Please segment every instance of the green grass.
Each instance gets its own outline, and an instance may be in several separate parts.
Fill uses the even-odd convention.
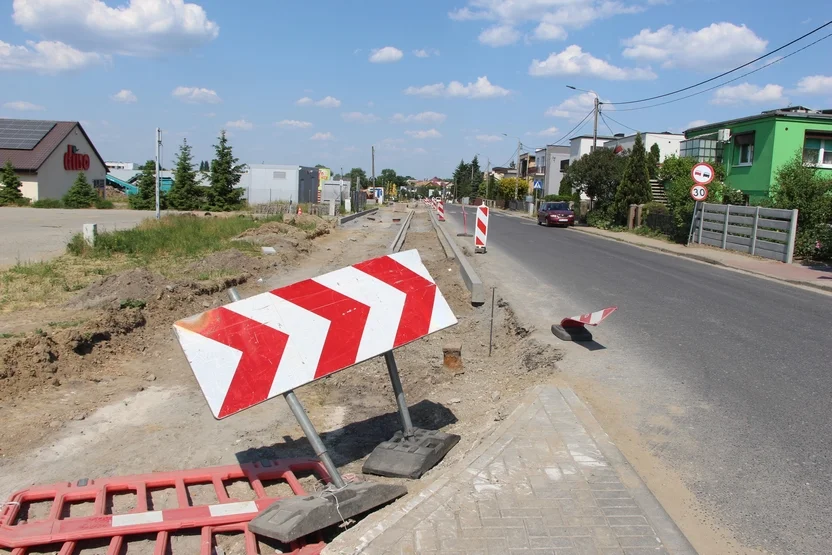
[[[115,254],[123,254],[145,260],[155,257],[166,256],[195,258],[208,253],[234,248],[245,250],[254,250],[253,246],[243,242],[231,242],[231,239],[248,229],[257,227],[273,219],[269,218],[255,220],[248,217],[212,218],[203,218],[192,216],[173,215],[165,217],[158,221],[150,220],[133,229],[102,233],[97,236],[94,248],[87,245],[80,234],[74,236],[68,245],[68,252],[77,256],[90,257],[105,257]]]
[[[58,199],[50,199],[46,198],[44,199],[40,199],[32,203],[31,207],[40,208],[64,208],[62,201]]]

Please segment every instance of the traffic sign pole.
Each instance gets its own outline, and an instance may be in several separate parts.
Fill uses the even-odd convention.
[[[707,186],[715,179],[715,172],[712,166],[707,163],[701,162],[694,165],[691,171],[691,177],[694,183],[690,190],[690,196],[695,201],[695,205],[694,209],[689,233],[687,243],[689,245],[692,237],[697,215],[701,205],[704,219],[704,203],[707,199],[709,192]],[[700,223],[700,233],[702,224]]]

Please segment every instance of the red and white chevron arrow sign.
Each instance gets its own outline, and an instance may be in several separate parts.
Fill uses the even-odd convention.
[[[314,278],[258,295],[176,322],[174,331],[214,416],[223,418],[313,381],[455,324],[457,320],[420,258],[418,251],[410,250],[373,259]]]
[[[596,326],[617,310],[617,306],[613,306],[591,313],[565,318],[561,322],[561,326],[565,328],[570,327],[583,327],[587,325]]]

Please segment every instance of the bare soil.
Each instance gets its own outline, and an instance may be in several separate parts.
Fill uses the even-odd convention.
[[[238,275],[201,282],[185,275],[178,283],[150,274],[136,272],[98,283],[79,294],[88,318],[82,325],[31,333],[25,337],[1,340],[3,370],[0,380],[0,499],[30,484],[200,467],[276,458],[315,456],[283,400],[274,399],[222,421],[215,421],[169,328],[176,320],[228,302],[226,288],[237,284],[244,297],[386,253],[399,226],[391,221],[404,215],[400,210],[382,209],[372,220],[360,219],[317,236],[307,251],[285,256],[250,257],[234,250],[216,254],[190,266],[184,274],[206,274],[231,265]],[[395,354],[415,425],[462,435],[462,441],[426,479],[405,482],[412,494],[418,492],[431,476],[464,457],[511,411],[518,397],[533,384],[554,380],[559,351],[532,339],[499,297],[493,309],[493,343],[490,356],[491,305],[474,308],[454,262],[446,259],[425,212],[417,211],[403,249],[417,249],[458,319],[460,324],[397,349]],[[383,359],[376,358],[301,388],[297,393],[342,472],[358,473],[369,452],[400,429],[390,382]],[[451,343],[462,344],[463,373],[449,371],[442,366],[442,346]],[[2,315],[33,326],[46,314],[36,311],[29,315]],[[126,290],[146,305],[120,308]],[[152,541],[137,538],[135,553],[152,552]],[[316,480],[304,483],[307,491],[322,487]]]

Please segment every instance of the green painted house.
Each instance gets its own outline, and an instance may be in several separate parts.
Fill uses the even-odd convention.
[[[680,156],[687,156],[724,165],[727,186],[743,191],[749,198],[767,197],[778,169],[800,150],[805,163],[814,165],[832,179],[832,110],[813,110],[800,106],[762,112],[762,114],[711,124],[689,129],[685,133],[686,140],[680,144]]]

